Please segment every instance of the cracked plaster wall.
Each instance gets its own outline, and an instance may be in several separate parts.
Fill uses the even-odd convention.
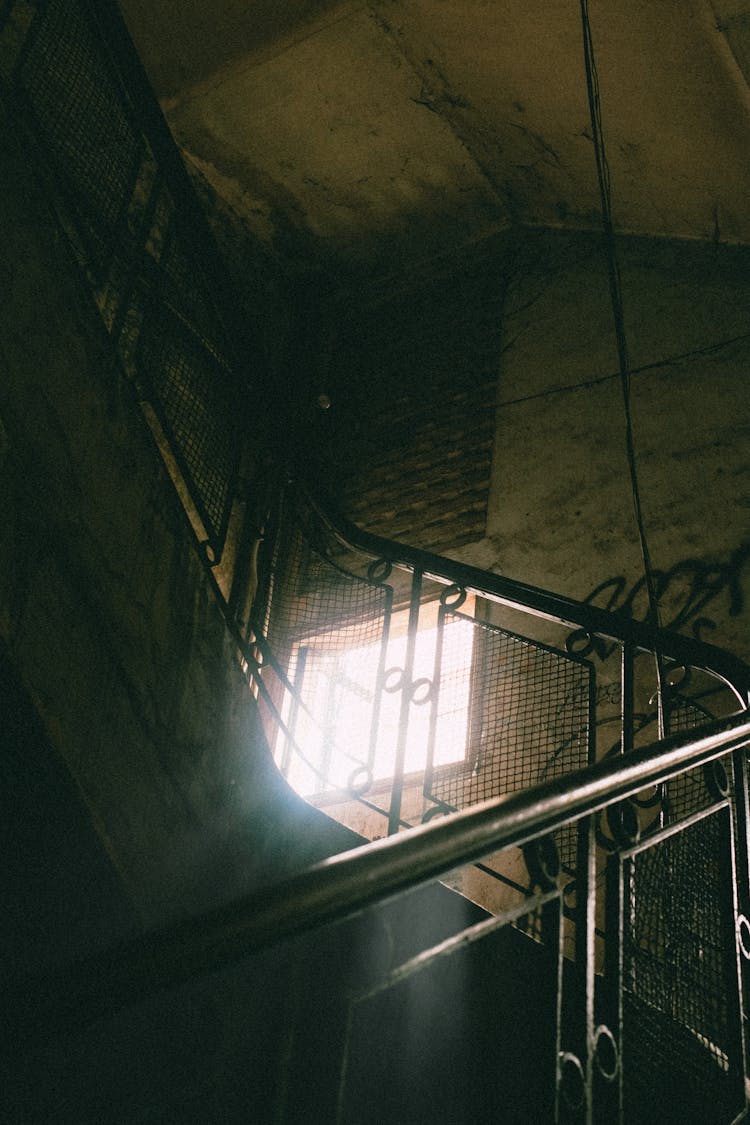
[[[578,5],[551,5],[544,0],[509,0],[505,4],[430,0],[297,0],[276,13],[265,0],[242,5],[222,0],[207,19],[197,6],[176,16],[172,0],[146,6],[139,0],[123,0],[126,18],[179,146],[215,189],[290,268],[310,276],[367,279],[516,225],[596,230],[599,206]],[[749,242],[746,155],[748,118],[748,0],[608,1],[590,5],[606,137],[619,229],[644,235]]]

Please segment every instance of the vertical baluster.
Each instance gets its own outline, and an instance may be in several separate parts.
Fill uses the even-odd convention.
[[[288,693],[289,703],[289,713],[286,720],[287,728],[280,768],[283,776],[287,777],[291,764],[292,756],[297,736],[297,724],[307,659],[309,652],[309,646],[299,646],[293,684],[294,692]],[[325,772],[322,777],[326,777]]]
[[[577,992],[576,1012],[583,1016],[583,1025],[580,1029],[578,1047],[585,1074],[585,1125],[591,1125],[594,1119],[593,1092],[595,1037],[595,947],[597,894],[596,873],[597,856],[596,815],[590,815],[578,824],[578,855],[576,875],[576,938],[575,945]],[[592,669],[589,684],[589,735],[588,759],[591,764],[596,760],[595,693],[595,680]]]
[[[596,917],[596,849],[595,816],[587,817],[582,835],[584,842],[586,861],[586,870],[583,884],[584,900],[576,925],[576,954],[578,958],[578,927],[582,926],[581,970],[586,973],[583,981],[585,992],[585,1030],[586,1124],[590,1125],[593,1121],[593,1103],[592,1094],[593,1084],[595,1009],[595,939]]]
[[[741,845],[733,834],[733,816],[731,808],[720,811],[721,822],[725,828],[728,847],[720,851],[718,876],[721,884],[720,901],[730,907],[730,911],[715,920],[723,932],[722,948],[728,951],[728,955],[723,965],[726,994],[728,1026],[728,1041],[738,1044],[738,1063],[741,1068],[740,1082],[747,1100],[747,1044],[745,1032],[745,1014],[747,1010],[748,975],[745,968],[748,963],[739,934],[742,909],[741,886],[746,880],[740,874],[739,863],[743,861]]]
[[[736,820],[737,854],[737,886],[739,909],[750,920],[750,787],[748,777],[748,750],[744,748],[733,752],[732,762],[734,789],[734,809]],[[748,939],[750,942],[750,929],[748,929]]]
[[[601,1104],[598,1116],[601,1121],[614,1124],[623,1121],[623,1071],[622,1067],[623,1047],[622,1037],[623,1019],[623,992],[622,985],[623,963],[623,914],[624,906],[623,865],[618,850],[607,858],[605,881],[605,953],[603,1007],[603,1014],[614,1037],[616,1053],[616,1075],[607,1091],[602,1090]]]
[[[578,853],[576,871],[575,942],[574,976],[572,1002],[573,1029],[570,1033],[572,1038],[561,1056],[563,1063],[571,1054],[580,1061],[583,1087],[578,1095],[575,1091],[575,1070],[568,1065],[567,1072],[573,1078],[567,1082],[565,1066],[561,1072],[562,1096],[560,1103],[560,1120],[564,1122],[573,1119],[586,1125],[593,1125],[592,1091],[594,1035],[595,941],[596,887],[596,818],[591,814],[578,823]],[[581,1109],[576,1108],[579,1097],[582,1102]]]
[[[621,753],[625,754],[633,748],[634,734],[634,657],[632,645],[628,642],[624,642],[621,647],[621,737],[620,741]]]
[[[735,909],[736,939],[738,947],[741,995],[743,1010],[750,1010],[750,785],[748,777],[748,748],[742,748],[733,752],[732,761],[735,833],[736,837],[735,852]],[[750,1065],[747,1055],[748,1043],[743,1037],[743,1053],[746,1082]]]
[[[415,569],[412,579],[406,651],[401,680],[401,699],[397,748],[389,816],[388,835],[395,834],[398,830],[400,825],[404,767],[408,736],[408,730],[413,680],[414,660],[420,608],[422,580],[422,572]]]
[[[438,613],[435,652],[433,671],[433,682],[430,699],[430,719],[423,786],[423,794],[427,795],[431,793],[434,771],[434,756],[439,709],[440,689],[445,622],[445,616],[448,611],[444,599],[446,594],[442,595]]]
[[[561,1063],[561,1055],[564,1045],[563,1037],[564,999],[564,927],[565,929],[562,892],[560,897],[542,907],[542,947],[546,955],[555,961],[556,996],[555,1015],[555,1057],[558,1061],[556,1070],[559,1075]],[[562,1114],[560,1082],[557,1078],[554,1103],[555,1107],[554,1120],[559,1123]]]
[[[732,752],[732,766],[734,789],[734,807],[737,843],[737,879],[739,908],[750,921],[750,785],[748,759],[750,752],[746,747]],[[745,709],[750,711],[750,702],[746,702]],[[748,699],[747,689],[742,694]],[[747,938],[750,940],[750,931]]]
[[[385,583],[390,574],[390,564],[380,570],[377,580],[382,583],[385,594],[385,602],[383,614],[383,620],[373,703],[368,751],[367,772],[371,780],[373,776],[380,733],[380,715],[386,675],[386,664],[393,604],[393,588]],[[376,569],[373,565],[367,573],[371,578],[377,573]]]

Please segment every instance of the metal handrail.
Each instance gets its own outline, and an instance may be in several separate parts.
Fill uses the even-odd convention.
[[[7,1042],[53,1035],[72,1025],[83,1025],[200,974],[219,970],[253,953],[333,921],[345,919],[374,904],[413,889],[490,852],[521,845],[685,772],[750,745],[750,717],[742,713],[707,725],[698,738],[683,733],[533,787],[323,861],[292,878],[255,893],[223,909],[151,933],[70,967],[66,973],[28,983],[6,999]]]
[[[744,708],[750,703],[750,666],[734,655],[704,641],[655,627],[648,621],[643,621],[506,577],[362,530],[336,510],[327,499],[323,504],[305,489],[306,500],[329,531],[343,546],[410,571],[418,571],[426,578],[454,584],[478,595],[513,608],[532,611],[535,615],[576,630],[630,645],[643,652],[659,651],[661,655],[679,665],[699,668],[722,678]]]

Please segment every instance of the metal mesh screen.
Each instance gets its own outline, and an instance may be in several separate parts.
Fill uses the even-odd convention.
[[[239,452],[239,421],[230,371],[223,366],[178,319],[163,313],[152,317],[143,330],[140,343],[139,364],[145,381],[153,391],[155,404],[183,472],[187,479],[212,543],[222,541],[230,509]]]
[[[294,689],[294,697],[287,696],[282,715],[302,757],[280,735],[276,745],[281,766],[293,785],[308,794],[352,786],[366,790],[373,779],[377,711],[392,593],[390,587],[352,576],[330,560],[299,531],[288,524],[279,545],[280,568],[275,577],[274,593],[266,628],[268,642]]]
[[[593,671],[587,662],[478,620],[436,599],[445,588],[428,581],[420,589],[419,628],[410,636],[408,602],[404,604],[403,576],[396,567],[387,581],[360,576],[369,560],[342,553],[339,545],[300,498],[290,497],[277,544],[267,618],[263,629],[276,666],[276,707],[291,735],[276,738],[277,761],[292,785],[305,795],[347,787],[356,798],[367,794],[379,809],[387,809],[392,782],[400,823],[418,823],[442,812],[464,808],[492,797],[520,790],[584,766],[588,762]],[[566,828],[557,837],[563,863],[570,871],[575,867],[576,830]],[[379,562],[368,573],[381,574]],[[274,677],[265,671],[266,686]]]
[[[686,772],[668,783],[666,787],[666,807],[669,820],[674,821],[683,819],[708,806],[714,798],[706,783],[706,776],[703,769],[695,769]],[[712,717],[706,710],[687,697],[675,696],[671,701],[669,712],[669,733],[675,733],[692,731],[705,723]],[[731,779],[731,766],[727,774],[727,779]]]
[[[159,261],[159,267],[164,279],[163,297],[174,308],[187,317],[209,347],[213,350],[222,338],[222,329],[216,310],[209,296],[205,270],[200,265],[191,249],[189,233],[183,234],[177,217],[173,217],[164,250]]]
[[[29,8],[29,24],[24,26],[25,41],[13,61],[13,81],[21,116],[37,140],[35,156],[46,168],[46,181],[63,229],[85,271],[106,328],[114,338],[126,373],[150,402],[149,425],[158,415],[157,442],[198,535],[202,522],[212,564],[220,560],[228,525],[241,445],[237,378],[213,294],[222,269],[196,209],[190,205],[163,132],[151,128],[152,96],[131,69],[132,48],[116,11],[76,0],[40,0]]]
[[[104,60],[101,47],[79,5],[57,0],[49,0],[39,13],[19,70],[17,81],[29,104],[42,140],[55,161],[56,169],[64,177],[80,219],[82,211],[87,221],[87,236],[102,243],[105,232],[101,227],[112,229],[124,211],[131,193],[142,146],[141,140],[132,127],[125,112],[121,94]]]
[[[466,759],[457,765],[431,768],[426,787],[429,796],[457,810],[487,799],[526,788],[585,766],[588,760],[591,675],[588,664],[494,626],[448,611],[445,615],[442,661],[443,669],[437,703],[436,748],[440,745],[443,730],[449,730],[457,708],[468,706],[469,724]],[[458,620],[473,632],[473,656],[469,663],[451,657],[451,647],[463,643],[457,631],[449,626]],[[566,830],[562,861],[572,866],[575,844],[575,832]]]
[[[629,1125],[642,1125],[659,1105],[659,1120],[718,1125],[731,1122],[744,1104],[738,989],[731,876],[730,821],[725,809],[705,817],[634,855],[625,865],[626,902],[623,947],[623,1022],[622,1029],[625,1118]]]

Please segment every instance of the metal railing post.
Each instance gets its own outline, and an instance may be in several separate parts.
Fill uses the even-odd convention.
[[[392,835],[398,832],[400,826],[403,791],[403,781],[408,738],[410,711],[412,698],[414,663],[421,599],[422,573],[415,569],[412,579],[409,612],[406,652],[401,678],[401,696],[398,735],[393,783],[389,811],[388,834]]]

